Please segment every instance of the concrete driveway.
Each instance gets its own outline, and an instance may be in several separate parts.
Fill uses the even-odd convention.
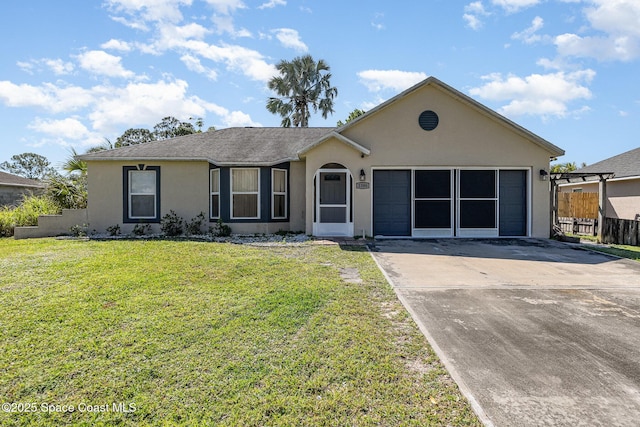
[[[640,263],[601,255],[572,246],[547,240],[451,240],[422,241],[400,240],[377,241],[372,249],[374,256],[399,296],[486,425],[509,426],[637,426],[640,422]]]

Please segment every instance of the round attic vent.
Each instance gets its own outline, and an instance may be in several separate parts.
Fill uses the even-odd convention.
[[[419,119],[419,124],[422,129],[426,131],[430,131],[435,129],[438,125],[439,121],[439,117],[435,112],[430,110],[426,110],[420,114]]]

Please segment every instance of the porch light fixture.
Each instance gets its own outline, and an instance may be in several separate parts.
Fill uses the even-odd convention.
[[[548,173],[545,169],[540,169],[539,173],[540,179],[540,180],[545,181],[547,179]]]
[[[361,169],[359,177],[360,181],[365,181],[366,179],[366,175],[364,169]]]

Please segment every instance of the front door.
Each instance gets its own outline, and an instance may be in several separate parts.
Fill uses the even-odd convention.
[[[317,236],[353,236],[353,224],[351,210],[351,175],[347,169],[319,169],[315,175],[315,207],[313,229],[313,234]]]

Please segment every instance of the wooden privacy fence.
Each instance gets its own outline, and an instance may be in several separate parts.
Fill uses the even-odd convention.
[[[604,218],[604,225],[602,239],[602,243],[614,244],[618,244],[638,246],[640,241],[640,221],[636,220],[630,220],[611,218]]]
[[[598,219],[599,197],[599,193],[558,193],[558,217]]]
[[[597,233],[597,223],[599,204],[599,193],[558,193],[558,223],[564,233],[595,236]]]

